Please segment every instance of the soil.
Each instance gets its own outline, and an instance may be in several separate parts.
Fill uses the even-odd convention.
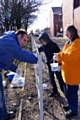
[[[36,83],[34,71],[34,66],[29,64],[27,64],[26,71],[26,79],[25,86],[24,90],[20,88],[14,89],[9,87],[5,90],[7,91],[6,93],[6,97],[8,112],[9,110],[13,110],[17,111],[16,114],[16,118],[18,118],[20,101],[22,98],[23,100],[22,116],[22,120],[39,120],[39,114],[40,110],[39,112],[38,96],[36,85]],[[51,87],[49,82],[49,78],[47,68],[47,66],[44,72],[43,84],[44,83],[46,83],[48,87],[44,90],[43,95],[44,93],[44,120],[65,120],[65,119],[64,113],[60,102],[57,98],[60,96],[51,97],[51,99],[48,95],[51,91]]]

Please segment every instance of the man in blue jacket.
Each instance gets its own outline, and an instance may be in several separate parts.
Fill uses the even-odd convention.
[[[14,59],[16,59],[20,61],[29,63],[34,64],[36,64],[38,59],[37,58],[32,52],[22,49],[26,44],[28,40],[28,36],[26,31],[22,29],[18,30],[17,32],[11,31],[5,32],[3,36],[0,37],[0,120],[9,120],[9,114],[8,114],[6,109],[5,102],[3,87],[2,80],[2,73],[1,75],[2,69],[7,70],[11,70],[15,72],[17,68],[18,67],[14,65],[16,64],[13,64]]]

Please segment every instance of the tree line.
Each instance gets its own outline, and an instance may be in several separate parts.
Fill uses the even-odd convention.
[[[10,30],[21,29],[19,28],[23,27],[27,30],[28,27],[30,27],[28,26],[32,24],[37,17],[38,16],[34,13],[38,10],[38,8],[41,4],[42,3],[38,0],[37,1],[35,0],[0,0],[0,29]]]

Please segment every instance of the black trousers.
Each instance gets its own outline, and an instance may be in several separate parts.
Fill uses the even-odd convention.
[[[65,91],[66,87],[65,89],[66,86],[62,78],[61,71],[51,72],[53,71],[49,70],[50,82],[52,86],[53,90],[53,92],[57,92],[58,91],[56,81],[54,74],[56,75],[60,88],[63,93],[65,93]]]

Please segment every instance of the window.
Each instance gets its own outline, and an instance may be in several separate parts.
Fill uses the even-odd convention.
[[[74,0],[74,9],[80,6],[80,0]]]

